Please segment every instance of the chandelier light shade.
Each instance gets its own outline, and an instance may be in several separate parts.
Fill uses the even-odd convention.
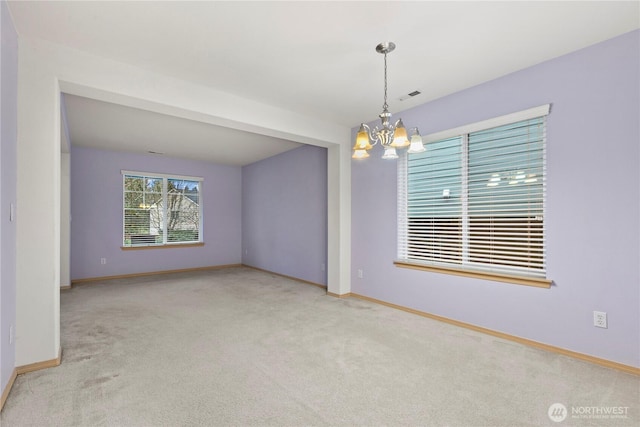
[[[415,154],[427,151],[424,146],[423,141],[419,132],[417,128],[413,128],[413,133],[410,140],[410,144],[409,148],[407,152],[411,154]]]
[[[396,47],[393,42],[386,42],[376,45],[376,51],[384,55],[384,98],[383,111],[379,116],[381,120],[381,126],[377,126],[372,130],[367,124],[362,123],[358,131],[353,149],[352,159],[363,159],[369,157],[368,151],[379,143],[384,149],[382,159],[397,159],[398,155],[396,149],[402,149],[409,147],[408,153],[419,153],[425,151],[422,139],[417,128],[413,128],[411,139],[409,139],[407,131],[401,119],[398,119],[393,126],[390,122],[391,114],[388,110],[387,97],[387,54],[393,51]]]

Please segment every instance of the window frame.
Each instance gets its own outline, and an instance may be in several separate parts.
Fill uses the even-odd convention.
[[[547,288],[551,286],[552,280],[547,278],[546,261],[541,273],[528,274],[525,272],[511,271],[503,266],[493,269],[490,264],[482,265],[478,269],[478,264],[464,262],[460,264],[413,259],[409,257],[408,248],[409,244],[408,179],[408,153],[403,153],[398,161],[398,188],[397,259],[393,262],[398,267],[415,269],[475,278]],[[546,128],[546,116],[550,114],[551,104],[546,104],[540,106],[454,128],[424,136],[425,146],[429,149],[428,144],[454,138],[462,138],[462,171],[460,179],[464,181],[469,179],[468,150],[468,140],[469,134],[536,118],[545,117],[545,130]],[[546,242],[544,228],[544,224],[546,220],[546,190],[546,170],[543,175],[542,217],[543,231],[543,257],[546,257]],[[468,223],[469,219],[467,193],[460,197],[465,200],[462,214],[467,219],[462,221]],[[543,152],[542,169],[546,169],[546,131],[543,137]],[[463,247],[469,244],[470,234],[467,229],[461,236]]]
[[[191,247],[204,245],[203,225],[203,184],[204,178],[193,176],[178,175],[162,173],[121,170],[122,180],[122,244],[121,249],[126,250],[132,250],[179,247]],[[160,227],[162,231],[162,242],[158,243],[142,243],[136,244],[126,243],[126,190],[125,186],[127,177],[139,177],[145,179],[162,179],[162,185],[161,199],[162,207],[162,222]],[[197,227],[198,235],[198,240],[178,241],[170,241],[168,235],[167,222],[169,218],[169,210],[167,204],[169,197],[168,184],[169,180],[188,181],[197,182],[198,188],[198,223]]]

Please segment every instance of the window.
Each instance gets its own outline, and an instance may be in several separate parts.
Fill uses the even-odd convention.
[[[146,246],[154,246],[202,242],[202,206],[201,202],[202,178],[173,176],[123,171],[123,247]]]
[[[545,106],[425,137],[427,152],[416,154],[406,154],[399,164],[398,185],[399,192],[398,255],[400,262],[460,270],[538,278],[546,278],[544,217],[545,211],[545,139],[546,117],[550,108]]]

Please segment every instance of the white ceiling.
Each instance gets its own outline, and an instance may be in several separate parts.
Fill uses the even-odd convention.
[[[19,36],[44,39],[163,74],[205,85],[226,92],[351,127],[375,119],[381,110],[383,90],[383,60],[374,48],[381,41],[394,41],[398,47],[389,57],[389,110],[396,115],[400,111],[639,28],[640,14],[639,1],[461,2],[401,2],[397,1],[315,2],[216,2],[156,1],[148,2],[76,1],[32,2],[8,2]],[[71,143],[105,148],[151,151],[232,164],[247,164],[294,147],[298,144],[252,134],[245,135],[225,128],[68,95],[66,104]],[[417,88],[422,94],[403,102],[397,99]],[[235,155],[216,143],[233,140]],[[179,152],[172,151],[177,137],[182,141]]]
[[[63,100],[66,110],[69,138],[73,144],[101,149],[142,152],[196,160],[203,160],[230,165],[246,165],[300,146],[299,143],[213,125],[205,123],[95,100],[64,93]]]

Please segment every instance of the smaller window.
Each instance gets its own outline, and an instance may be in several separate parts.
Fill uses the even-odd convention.
[[[201,201],[202,183],[203,178],[170,176],[162,174],[156,174],[122,171],[123,177],[123,247],[146,246],[157,246],[161,245],[202,242],[202,205]]]

